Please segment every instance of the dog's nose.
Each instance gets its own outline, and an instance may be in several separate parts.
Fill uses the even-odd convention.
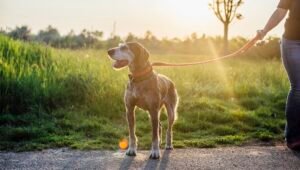
[[[114,49],[110,49],[109,51],[108,49],[108,55],[111,56],[114,54],[115,50]]]

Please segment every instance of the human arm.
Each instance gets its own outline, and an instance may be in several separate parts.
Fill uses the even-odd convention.
[[[264,29],[260,30],[257,31],[257,36],[260,38],[258,39],[263,39],[269,31],[270,31],[274,28],[283,20],[286,15],[288,11],[288,9],[282,8],[277,8],[269,19],[266,25],[265,25]]]

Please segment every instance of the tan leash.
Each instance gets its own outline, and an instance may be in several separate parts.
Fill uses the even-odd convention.
[[[256,42],[260,39],[258,35],[249,41],[242,47],[238,50],[228,55],[222,56],[223,57],[218,57],[213,59],[196,62],[188,63],[174,63],[158,62],[154,62],[153,61],[152,66],[176,66],[174,67],[182,66],[186,66],[199,65],[204,64],[221,60],[228,58],[234,57],[241,54],[245,53],[248,49],[255,45]]]

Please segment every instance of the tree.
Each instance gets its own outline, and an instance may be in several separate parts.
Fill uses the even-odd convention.
[[[223,36],[224,42],[224,52],[227,52],[228,48],[228,38],[229,26],[232,21],[236,18],[237,19],[242,19],[242,15],[237,13],[237,9],[242,5],[243,1],[244,0],[212,0],[213,2],[208,5],[212,8],[212,9],[219,20],[223,23],[224,27],[224,38]]]
[[[0,29],[0,34],[4,34],[3,35],[7,34],[5,30],[1,28]]]
[[[129,33],[126,38],[125,42],[130,42],[138,40],[137,39],[137,38],[134,34],[130,33]]]
[[[57,47],[59,47],[60,34],[59,33],[57,29],[52,27],[50,24],[46,29],[47,30],[43,30],[39,31],[38,35],[37,36],[38,41],[40,41],[44,42],[49,45]]]
[[[114,36],[106,40],[106,48],[111,48],[119,45],[120,42],[123,42],[120,36],[116,35],[114,35]]]
[[[30,39],[30,35],[31,31],[27,26],[22,26],[20,27],[16,27],[15,29],[8,33],[9,36],[15,39],[19,39],[21,40],[28,41]]]
[[[91,32],[92,36],[98,40],[101,40],[103,37],[103,32],[101,31],[95,31]]]

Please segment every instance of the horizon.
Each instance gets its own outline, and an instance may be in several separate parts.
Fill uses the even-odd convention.
[[[113,31],[113,26],[116,22],[116,29],[115,34],[121,37],[126,37],[130,33],[140,37],[144,36],[145,32],[149,30],[158,38],[172,38],[176,37],[183,39],[195,32],[197,35],[218,36],[223,36],[223,26],[213,13],[208,4],[212,0],[189,0],[189,2],[165,0],[160,1],[156,0],[150,1],[131,0],[126,3],[120,0],[104,1],[100,2],[95,0],[83,1],[78,0],[74,1],[66,0],[61,2],[58,0],[49,1],[43,0],[27,0],[26,2],[21,0],[3,0],[0,4],[0,28],[5,30],[12,29],[18,26],[27,25],[31,30],[35,34],[44,29],[50,25],[55,28],[63,35],[65,35],[72,30],[77,34],[84,29],[91,31],[103,31],[104,38],[108,38]],[[235,20],[230,26],[229,34],[230,38],[238,36],[249,37],[255,35],[256,30],[262,29],[276,7],[278,0],[275,4],[274,0],[266,0],[262,2],[258,0],[247,1],[239,8],[238,12],[243,14],[244,18],[241,21]],[[269,36],[280,36],[283,32],[283,21],[281,25],[269,33]]]

